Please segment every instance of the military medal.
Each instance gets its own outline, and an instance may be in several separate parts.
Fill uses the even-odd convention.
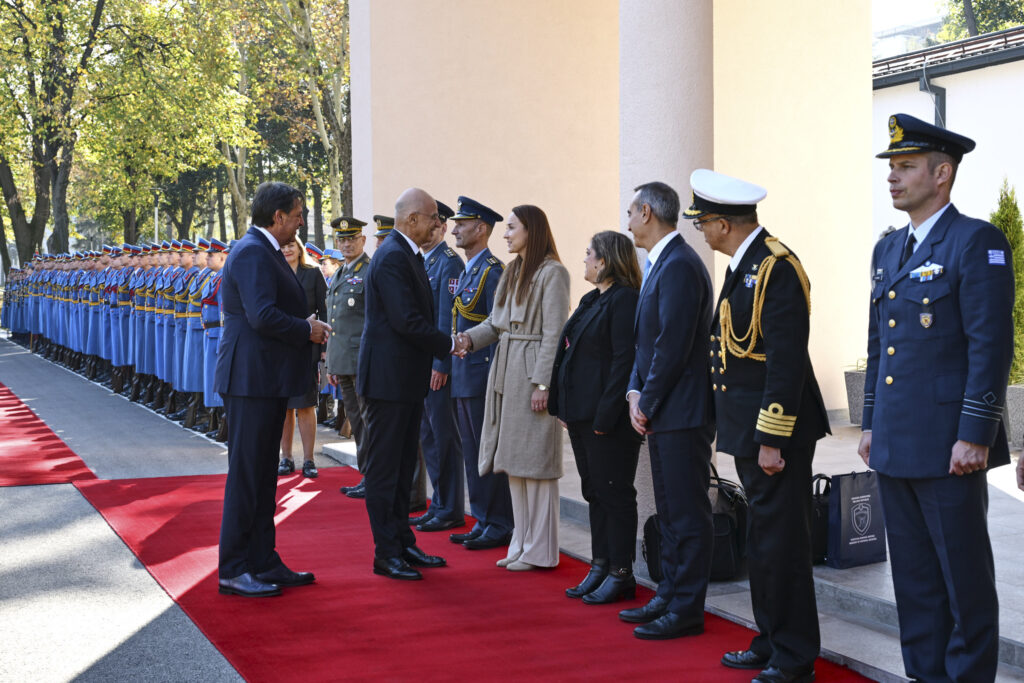
[[[930,312],[922,312],[919,316],[920,324],[925,328],[930,328],[933,323],[933,314]]]
[[[354,307],[355,303],[355,299],[351,297],[347,299],[347,303],[349,307]]]

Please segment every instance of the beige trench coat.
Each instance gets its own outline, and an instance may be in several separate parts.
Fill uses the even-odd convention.
[[[556,261],[549,259],[544,261],[534,276],[531,288],[524,303],[518,305],[512,292],[501,307],[497,303],[507,283],[508,268],[499,283],[493,309],[486,320],[467,331],[476,349],[498,342],[489,372],[478,465],[481,476],[492,470],[527,479],[556,479],[562,477],[562,428],[555,418],[546,412],[531,411],[531,396],[537,384],[550,385],[552,369],[561,331],[569,315],[570,279],[566,268]]]

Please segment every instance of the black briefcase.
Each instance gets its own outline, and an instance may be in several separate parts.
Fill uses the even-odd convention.
[[[811,522],[813,564],[821,564],[825,562],[828,544],[829,522],[829,503],[831,484],[831,478],[823,474],[816,474],[812,480],[812,517]]]
[[[745,561],[748,503],[744,491],[740,485],[732,481],[720,478],[713,464],[711,468],[710,489],[718,490],[718,495],[713,507],[713,520],[714,530],[711,581],[726,581],[735,578],[742,572]]]
[[[825,563],[834,568],[846,568],[885,561],[887,557],[883,512],[878,490],[877,473],[871,470],[832,476],[831,481],[828,544]]]

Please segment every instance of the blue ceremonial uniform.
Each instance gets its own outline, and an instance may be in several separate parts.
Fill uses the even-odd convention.
[[[500,538],[510,533],[514,525],[507,475],[493,471],[483,476],[479,474],[478,459],[484,412],[485,396],[490,363],[493,356],[494,344],[468,354],[464,359],[452,358],[451,394],[455,403],[457,423],[461,440],[466,480],[470,501],[470,513],[477,521],[472,532],[488,538]],[[450,310],[452,333],[464,332],[485,319],[492,309],[496,290],[503,271],[503,264],[486,248],[469,261],[460,277],[454,293],[453,306]]]
[[[218,346],[221,334],[220,289],[221,271],[212,274],[203,285],[201,292],[201,322],[203,329],[203,383],[204,403],[207,408],[223,407],[223,399],[214,387],[215,372],[217,360]]]
[[[204,357],[203,353],[202,300],[202,288],[213,273],[209,268],[204,268],[190,281],[186,296],[187,300],[184,317],[186,329],[185,343],[182,363],[181,384],[180,391],[191,392],[203,392]]]
[[[174,322],[173,355],[174,370],[172,376],[172,381],[175,389],[179,391],[188,391],[184,386],[184,358],[186,345],[187,325],[187,312],[189,297],[189,289],[193,281],[199,272],[198,267],[192,266],[187,270],[179,268],[179,275],[174,284],[174,309],[173,318]]]
[[[961,476],[949,475],[951,452],[957,439],[989,447],[989,468],[1009,463],[1006,427],[1002,420],[1009,369],[1012,358],[1014,282],[1010,248],[1002,233],[989,223],[963,216],[950,204],[903,267],[899,263],[910,228],[899,229],[882,238],[874,249],[863,428],[872,431],[870,466],[879,472],[907,674],[927,680],[993,680],[998,650],[998,604],[994,580],[994,565],[986,522],[987,482],[984,470]]]
[[[462,451],[460,439],[455,420],[454,406],[451,399],[451,355],[433,359],[432,370],[449,376],[445,385],[436,391],[430,390],[424,402],[424,413],[421,421],[420,438],[425,464],[433,489],[429,516],[444,521],[464,522],[464,497]],[[438,318],[437,324],[440,331],[450,334],[453,299],[464,265],[462,260],[443,240],[425,257],[425,265]]]

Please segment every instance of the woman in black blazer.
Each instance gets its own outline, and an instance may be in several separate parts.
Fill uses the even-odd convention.
[[[585,257],[585,279],[598,287],[585,295],[563,329],[553,369],[548,408],[568,430],[582,484],[582,492],[589,505],[593,560],[589,573],[580,584],[565,591],[568,596],[590,604],[604,604],[635,595],[636,582],[632,572],[637,524],[637,507],[634,481],[642,438],[631,427],[625,395],[634,359],[634,319],[641,279],[633,242],[621,232],[605,231],[594,235]]]
[[[326,345],[312,344],[309,370],[309,380],[304,394],[290,398],[283,428],[281,444],[282,456],[278,471],[280,476],[293,473],[295,469],[292,453],[294,429],[297,422],[304,453],[304,461],[301,472],[305,477],[316,478],[319,474],[314,462],[314,453],[316,430],[316,407],[318,400],[319,387],[317,374],[318,364],[325,350]],[[305,295],[305,307],[308,315],[315,314],[318,320],[326,320],[326,294],[327,286],[322,272],[309,256],[297,236],[291,242],[281,245],[282,254],[295,273]]]

